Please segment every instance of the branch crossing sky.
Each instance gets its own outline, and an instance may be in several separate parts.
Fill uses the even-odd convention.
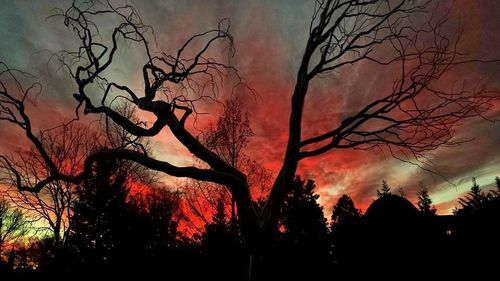
[[[215,27],[222,18],[229,18],[237,52],[231,61],[252,88],[258,92],[256,96],[243,94],[255,136],[250,143],[246,153],[258,160],[275,173],[280,166],[285,146],[290,97],[294,86],[294,79],[307,36],[314,1],[290,0],[271,1],[259,0],[233,1],[156,0],[152,1],[134,1],[144,21],[154,28],[158,47],[168,53],[174,51],[191,35]],[[495,176],[500,176],[500,123],[490,123],[480,119],[464,122],[457,137],[476,139],[459,147],[438,149],[431,157],[434,164],[433,169],[445,176],[452,184],[413,165],[406,164],[380,153],[351,150],[336,151],[306,161],[299,167],[300,175],[316,180],[321,201],[327,214],[340,195],[347,192],[353,199],[364,211],[375,196],[375,191],[385,179],[394,191],[401,186],[413,201],[421,184],[428,187],[440,214],[450,213],[457,204],[456,199],[470,189],[472,176],[485,189],[493,188]],[[51,52],[75,48],[74,35],[64,27],[60,18],[47,18],[55,7],[67,8],[71,1],[54,1],[2,0],[0,12],[0,58],[13,67],[28,71],[38,76],[44,85],[43,94],[37,99],[37,108],[29,109],[38,128],[47,128],[58,122],[73,117],[75,102],[72,97],[74,86],[66,73],[60,70],[55,62],[50,60]],[[339,118],[361,106],[360,102],[369,99],[371,93],[382,91],[391,81],[386,72],[379,72],[370,64],[358,64],[333,74],[312,85],[311,94],[306,104],[305,134],[319,132],[339,122]],[[458,0],[452,9],[450,26],[463,27],[462,48],[486,59],[497,58],[500,47],[500,1],[492,0],[471,1]],[[129,66],[145,61],[143,55],[132,46],[119,50],[121,58],[112,69],[113,75],[136,88],[140,88],[140,70]],[[500,74],[500,64],[493,63],[457,70],[443,82],[451,84],[458,79],[470,81],[487,81],[498,89]],[[180,164],[192,164],[192,156],[168,135],[164,134],[153,141],[155,156]],[[0,153],[12,151],[25,145],[21,131],[3,124],[0,127]],[[213,103],[202,106],[199,110],[212,113],[200,117],[214,121],[220,109],[219,105]],[[500,118],[500,105],[497,104],[490,117]],[[229,91],[223,88],[222,97]],[[113,23],[103,23],[105,27]]]

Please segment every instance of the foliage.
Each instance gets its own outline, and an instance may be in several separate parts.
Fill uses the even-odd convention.
[[[459,203],[461,207],[460,209],[456,210],[456,213],[468,213],[470,214],[478,212],[485,201],[487,197],[482,191],[477,183],[476,178],[472,177],[472,185],[468,194],[464,197],[459,199]]]
[[[422,187],[420,191],[418,193],[417,201],[417,205],[421,213],[425,216],[431,216],[436,215],[436,213],[437,209],[432,205],[432,201],[428,193],[428,192],[427,188],[423,187]]]
[[[356,208],[352,199],[347,194],[343,194],[343,195],[339,197],[338,202],[334,206],[332,212],[332,229],[336,225],[345,225],[354,223],[361,218],[361,210]]]
[[[29,229],[30,223],[25,217],[21,211],[13,207],[10,202],[4,199],[0,199],[0,255],[9,247],[11,247],[28,233]]]
[[[382,188],[379,190],[378,188],[376,192],[377,193],[377,197],[380,198],[387,195],[391,194],[391,190],[386,181],[384,179],[382,182]]]

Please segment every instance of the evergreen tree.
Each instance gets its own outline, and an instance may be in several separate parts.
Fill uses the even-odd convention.
[[[459,203],[461,208],[455,210],[455,214],[473,214],[478,212],[487,200],[487,196],[482,192],[479,185],[478,185],[475,177],[473,177],[472,180],[473,185],[467,195],[463,198],[459,198]]]
[[[216,251],[214,252],[220,251],[221,247],[225,244],[228,238],[232,237],[234,233],[231,233],[230,225],[226,216],[226,210],[223,197],[217,201],[216,211],[212,218],[212,222],[205,226],[205,231],[202,236],[202,244],[205,249],[205,251],[209,252]]]
[[[332,219],[331,230],[332,244],[333,246],[332,251],[335,264],[339,265],[338,271],[346,270],[356,263],[358,252],[357,245],[359,244],[359,240],[358,236],[360,231],[360,223],[362,215],[361,210],[356,208],[352,199],[347,194],[343,194],[338,200],[332,211]]]
[[[146,206],[142,208],[142,215],[148,220],[148,224],[152,227],[151,234],[158,240],[162,240],[161,244],[170,244],[175,243],[178,232],[178,223],[176,216],[179,211],[179,194],[165,189],[161,189],[157,188],[150,191],[146,198]]]
[[[423,185],[421,189],[418,193],[417,204],[420,211],[423,215],[427,216],[431,216],[436,215],[436,208],[432,205],[432,201],[428,193],[428,190]]]
[[[500,198],[497,193],[493,191],[486,193],[482,191],[475,178],[472,179],[473,184],[470,190],[466,196],[459,199],[460,207],[454,210],[458,222],[456,231],[457,239],[457,244],[460,245],[460,251],[456,250],[458,254],[463,257],[475,257],[466,262],[459,260],[461,266],[468,267],[472,264],[477,267],[478,266],[494,267],[495,266],[491,261],[491,256],[495,256],[500,250],[500,244],[491,241],[497,241],[500,236],[500,229],[498,226],[498,219],[500,216]]]
[[[118,171],[116,161],[98,161],[93,168],[94,177],[86,181],[82,187],[77,190],[77,199],[73,208],[73,215],[71,219],[71,230],[68,237],[68,244],[76,251],[82,266],[94,266],[100,270],[109,269],[113,265],[118,265],[124,257],[120,251],[133,246],[130,230],[130,222],[135,218],[127,202],[129,190],[125,186],[126,174]]]
[[[361,217],[361,211],[355,207],[353,200],[346,194],[343,194],[338,200],[332,211],[332,226],[337,225],[342,225],[351,224],[358,221]]]
[[[162,264],[171,262],[175,250],[178,245],[178,230],[177,232],[178,223],[176,217],[179,211],[179,194],[162,188],[152,188],[145,195],[137,194],[130,200],[132,221],[129,221],[131,233],[137,242],[135,255],[142,260],[144,264],[151,266],[155,265],[160,268]]]
[[[202,235],[201,245],[203,254],[206,259],[205,265],[209,274],[220,279],[227,280],[238,280],[243,279],[246,273],[246,261],[248,258],[247,254],[244,250],[241,236],[236,227],[232,227],[231,220],[227,218],[224,198],[220,198],[217,203],[216,210],[212,218],[212,222],[205,226],[205,231]],[[220,269],[220,264],[224,265],[225,271]]]
[[[303,180],[299,177],[296,177],[293,183],[292,191],[285,200],[285,204],[282,210],[282,220],[281,222],[283,231],[282,240],[287,266],[292,269],[288,273],[293,277],[301,276],[307,272],[311,278],[315,277],[313,272],[311,272],[311,268],[325,266],[329,260],[330,242],[326,220],[324,216],[322,208],[317,201],[320,196],[314,192],[315,184],[313,180]]]
[[[378,188],[376,192],[377,193],[377,197],[380,198],[385,196],[391,194],[391,190],[386,181],[384,179],[382,182],[382,188],[379,190]]]
[[[497,188],[497,192],[500,192],[500,177],[497,176],[495,179]]]
[[[322,208],[317,201],[319,195],[314,192],[315,184],[313,180],[303,180],[297,176],[294,181],[292,191],[285,200],[285,206],[282,212],[283,219],[282,223],[285,230],[284,235],[291,243],[297,246],[306,248],[317,243],[321,243],[321,240],[327,236],[327,227]]]

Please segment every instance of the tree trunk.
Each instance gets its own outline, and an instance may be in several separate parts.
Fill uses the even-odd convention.
[[[266,276],[266,269],[265,260],[275,238],[272,232],[261,229],[255,238],[254,244],[249,249],[249,260],[248,281],[255,281],[268,280],[268,276]]]
[[[249,280],[253,281],[266,279],[261,276],[264,265],[265,251],[271,241],[273,230],[277,227],[282,204],[293,182],[297,169],[299,160],[301,136],[301,127],[304,103],[306,94],[308,89],[309,80],[307,76],[309,60],[312,54],[312,50],[309,45],[306,49],[302,63],[297,75],[297,80],[291,102],[291,112],[289,122],[289,136],[285,156],[282,167],[276,178],[271,190],[271,193],[262,211],[258,216],[258,236],[253,238],[255,242],[249,265]]]

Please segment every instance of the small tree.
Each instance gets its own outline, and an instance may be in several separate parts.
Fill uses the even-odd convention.
[[[146,195],[142,195],[140,199],[134,198],[131,203],[135,203],[140,202],[138,207],[141,217],[146,220],[146,225],[147,229],[143,230],[150,236],[145,238],[146,242],[151,244],[150,248],[154,249],[155,247],[162,249],[175,246],[175,242],[178,234],[179,206],[180,195],[178,192],[174,192],[162,187],[157,187],[149,189]]]
[[[262,193],[270,178],[269,173],[261,164],[247,156],[244,152],[251,138],[254,134],[244,104],[237,96],[234,95],[223,103],[223,107],[215,126],[214,127],[211,123],[206,132],[202,134],[202,142],[225,161],[233,167],[241,170],[246,174],[250,189],[254,190],[260,187],[260,193]],[[236,203],[234,197],[222,186],[204,182],[189,181],[184,188],[186,191],[186,198],[193,213],[206,223],[210,221],[206,216],[211,216],[215,213],[219,199],[224,198],[224,200],[229,199],[230,203],[230,222],[235,225],[236,219]],[[220,192],[229,193],[230,196],[222,196]],[[200,203],[200,198],[204,199]]]
[[[323,209],[318,202],[319,195],[314,192],[315,186],[314,180],[304,180],[297,176],[293,182],[292,190],[285,200],[281,215],[281,224],[283,232],[281,241],[283,248],[282,252],[285,263],[290,269],[287,273],[290,277],[297,276],[301,276],[305,274],[314,279],[317,273],[310,270],[315,266],[320,267],[327,264],[329,260],[330,241],[328,233],[327,223],[323,213]]]
[[[387,195],[391,194],[391,190],[386,181],[384,179],[382,182],[382,188],[379,190],[378,188],[376,192],[377,194],[377,198],[381,198]]]
[[[23,214],[19,209],[13,208],[9,202],[4,199],[0,199],[0,258],[6,248],[11,247],[20,239],[24,237],[28,232],[30,224],[25,218]]]
[[[94,168],[95,177],[86,181],[84,185],[77,190],[77,199],[74,205],[71,221],[72,223],[68,239],[70,247],[75,248],[83,264],[87,266],[96,266],[103,269],[103,266],[113,265],[118,256],[117,253],[120,248],[132,246],[124,244],[124,240],[130,234],[127,221],[133,218],[130,213],[130,209],[127,204],[128,189],[125,185],[126,179],[126,174],[122,173],[117,173],[117,164],[114,160],[97,162]]]
[[[344,194],[339,198],[337,203],[334,206],[332,212],[332,222],[331,226],[332,244],[333,248],[332,249],[333,257],[336,263],[341,265],[339,270],[345,270],[352,265],[358,262],[356,258],[359,252],[358,246],[359,244],[359,236],[361,229],[359,228],[362,215],[360,210],[356,208],[352,199],[346,194]]]
[[[215,127],[211,127],[205,135],[204,138],[204,142],[208,148],[212,149],[215,152],[225,161],[233,167],[238,169],[243,156],[243,151],[250,139],[254,134],[251,128],[248,116],[244,109],[242,102],[235,96],[234,96],[224,102],[223,109]]]
[[[39,223],[36,229],[45,232],[52,237],[53,246],[57,249],[62,247],[67,232],[70,224],[71,210],[75,197],[76,185],[70,182],[60,181],[53,181],[44,189],[39,192],[21,191],[14,187],[9,189],[6,195],[13,204]],[[103,140],[102,135],[98,133],[96,129],[89,126],[80,126],[74,123],[69,123],[50,130],[41,132],[41,143],[56,166],[68,173],[78,172],[86,156],[97,148]],[[42,178],[46,177],[50,173],[50,169],[34,148],[19,151],[15,160],[5,161],[0,161],[0,169],[5,172],[9,179],[6,183],[11,185],[17,176],[29,185],[33,185]],[[16,168],[18,175],[11,173],[9,165]]]
[[[221,196],[217,203],[216,211],[212,218],[212,222],[205,225],[205,231],[202,236],[202,246],[205,252],[211,254],[221,252],[222,248],[226,248],[227,244],[224,240],[228,238],[230,230],[226,216],[224,200]]]
[[[206,259],[206,265],[212,276],[222,279],[237,280],[243,279],[246,272],[245,268],[247,260],[243,247],[241,236],[238,231],[227,217],[224,198],[218,200],[216,211],[211,220],[212,222],[205,225],[205,231],[202,235],[201,245],[203,254]],[[224,266],[225,270],[220,270],[219,266]]]
[[[292,191],[287,197],[282,212],[282,225],[284,228],[284,238],[296,246],[306,249],[310,246],[323,243],[327,233],[326,219],[324,217],[322,208],[317,201],[319,195],[314,192],[315,184],[313,180],[304,180],[297,176],[293,183]]]
[[[418,193],[417,204],[420,211],[424,216],[432,216],[436,215],[436,208],[432,205],[432,201],[428,193],[428,191],[426,187],[422,185],[421,189]]]
[[[361,210],[356,208],[354,203],[350,196],[344,193],[338,200],[332,211],[332,232],[335,226],[351,224],[357,221],[361,218]]]
[[[455,210],[455,214],[473,214],[478,212],[486,201],[487,197],[481,190],[479,185],[478,185],[475,176],[472,179],[472,186],[466,196],[462,198],[459,198],[459,203],[461,208]]]

